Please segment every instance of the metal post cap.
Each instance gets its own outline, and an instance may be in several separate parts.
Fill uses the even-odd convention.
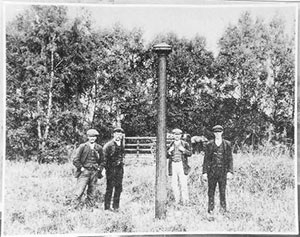
[[[172,49],[173,48],[169,45],[165,43],[159,43],[161,44],[157,44],[153,46],[153,50],[159,52],[165,52],[167,53],[171,51]]]

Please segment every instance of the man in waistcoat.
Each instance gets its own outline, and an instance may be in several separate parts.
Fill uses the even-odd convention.
[[[182,203],[183,204],[188,204],[189,200],[188,188],[187,181],[188,174],[190,170],[188,163],[188,157],[191,156],[191,152],[190,147],[188,142],[182,140],[182,130],[177,128],[172,131],[174,137],[174,141],[170,145],[167,150],[169,163],[168,166],[169,176],[172,176],[172,189],[175,199],[176,204]]]
[[[203,164],[203,180],[208,182],[208,213],[212,213],[214,209],[214,200],[216,185],[218,184],[219,188],[220,200],[221,211],[223,214],[226,210],[226,187],[227,179],[230,180],[233,176],[233,165],[232,150],[230,142],[222,138],[223,128],[220,124],[213,127],[213,132],[215,137],[214,140],[209,141],[206,146],[204,159]]]
[[[106,174],[107,183],[105,197],[104,210],[111,210],[111,200],[113,194],[113,203],[112,207],[116,212],[119,208],[120,204],[120,198],[122,190],[122,185],[124,169],[124,162],[123,162],[125,155],[125,149],[123,140],[124,138],[124,130],[121,128],[115,128],[113,132],[113,139],[104,145],[104,155]]]
[[[95,204],[94,195],[96,187],[97,180],[98,176],[100,179],[102,175],[103,165],[102,166],[103,158],[103,151],[102,146],[96,143],[97,136],[99,135],[98,131],[94,129],[89,129],[87,132],[88,141],[86,143],[80,144],[79,148],[77,149],[76,154],[73,160],[73,163],[76,168],[75,176],[77,179],[77,185],[75,191],[75,197],[74,199],[76,207],[81,206],[81,198],[84,193],[86,188],[87,197],[86,202],[89,207],[93,207]]]

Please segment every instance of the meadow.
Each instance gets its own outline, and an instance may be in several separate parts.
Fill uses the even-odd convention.
[[[244,154],[234,154],[234,179],[228,184],[227,197],[228,212],[223,215],[218,212],[219,203],[218,190],[216,194],[216,211],[212,220],[207,214],[207,184],[201,181],[203,155],[193,155],[189,160],[192,170],[189,176],[189,193],[191,202],[189,206],[175,206],[170,188],[170,178],[168,178],[168,191],[167,218],[162,220],[155,219],[155,163],[153,157],[142,158],[138,160],[133,157],[126,157],[123,190],[121,197],[121,207],[119,212],[104,211],[103,206],[106,182],[105,177],[99,180],[96,196],[100,208],[75,210],[67,202],[75,187],[76,181],[72,174],[73,166],[69,163],[61,165],[53,164],[38,164],[34,162],[16,162],[6,161],[5,168],[5,204],[3,230],[5,235],[34,234],[75,234],[86,233],[90,234],[103,233],[171,233],[180,232],[201,233],[238,233],[242,232],[253,233],[295,233],[297,229],[296,223],[295,180],[295,160],[285,155],[273,157],[249,153]]]

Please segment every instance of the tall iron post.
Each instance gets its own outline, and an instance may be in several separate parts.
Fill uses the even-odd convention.
[[[167,187],[167,161],[166,157],[167,153],[166,146],[166,103],[167,83],[166,79],[167,57],[171,50],[171,46],[165,43],[154,45],[153,49],[158,55],[158,107],[157,105],[158,111],[157,139],[156,154],[156,185],[155,208],[155,218],[162,219],[166,217]]]

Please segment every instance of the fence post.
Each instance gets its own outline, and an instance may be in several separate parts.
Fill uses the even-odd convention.
[[[158,219],[166,218],[167,186],[167,174],[166,143],[166,95],[167,89],[166,74],[167,56],[171,51],[171,46],[163,43],[154,46],[154,50],[158,55],[159,59],[158,72],[159,77],[158,80],[158,114],[157,137],[156,162],[156,186],[155,209],[155,218],[160,218]]]

